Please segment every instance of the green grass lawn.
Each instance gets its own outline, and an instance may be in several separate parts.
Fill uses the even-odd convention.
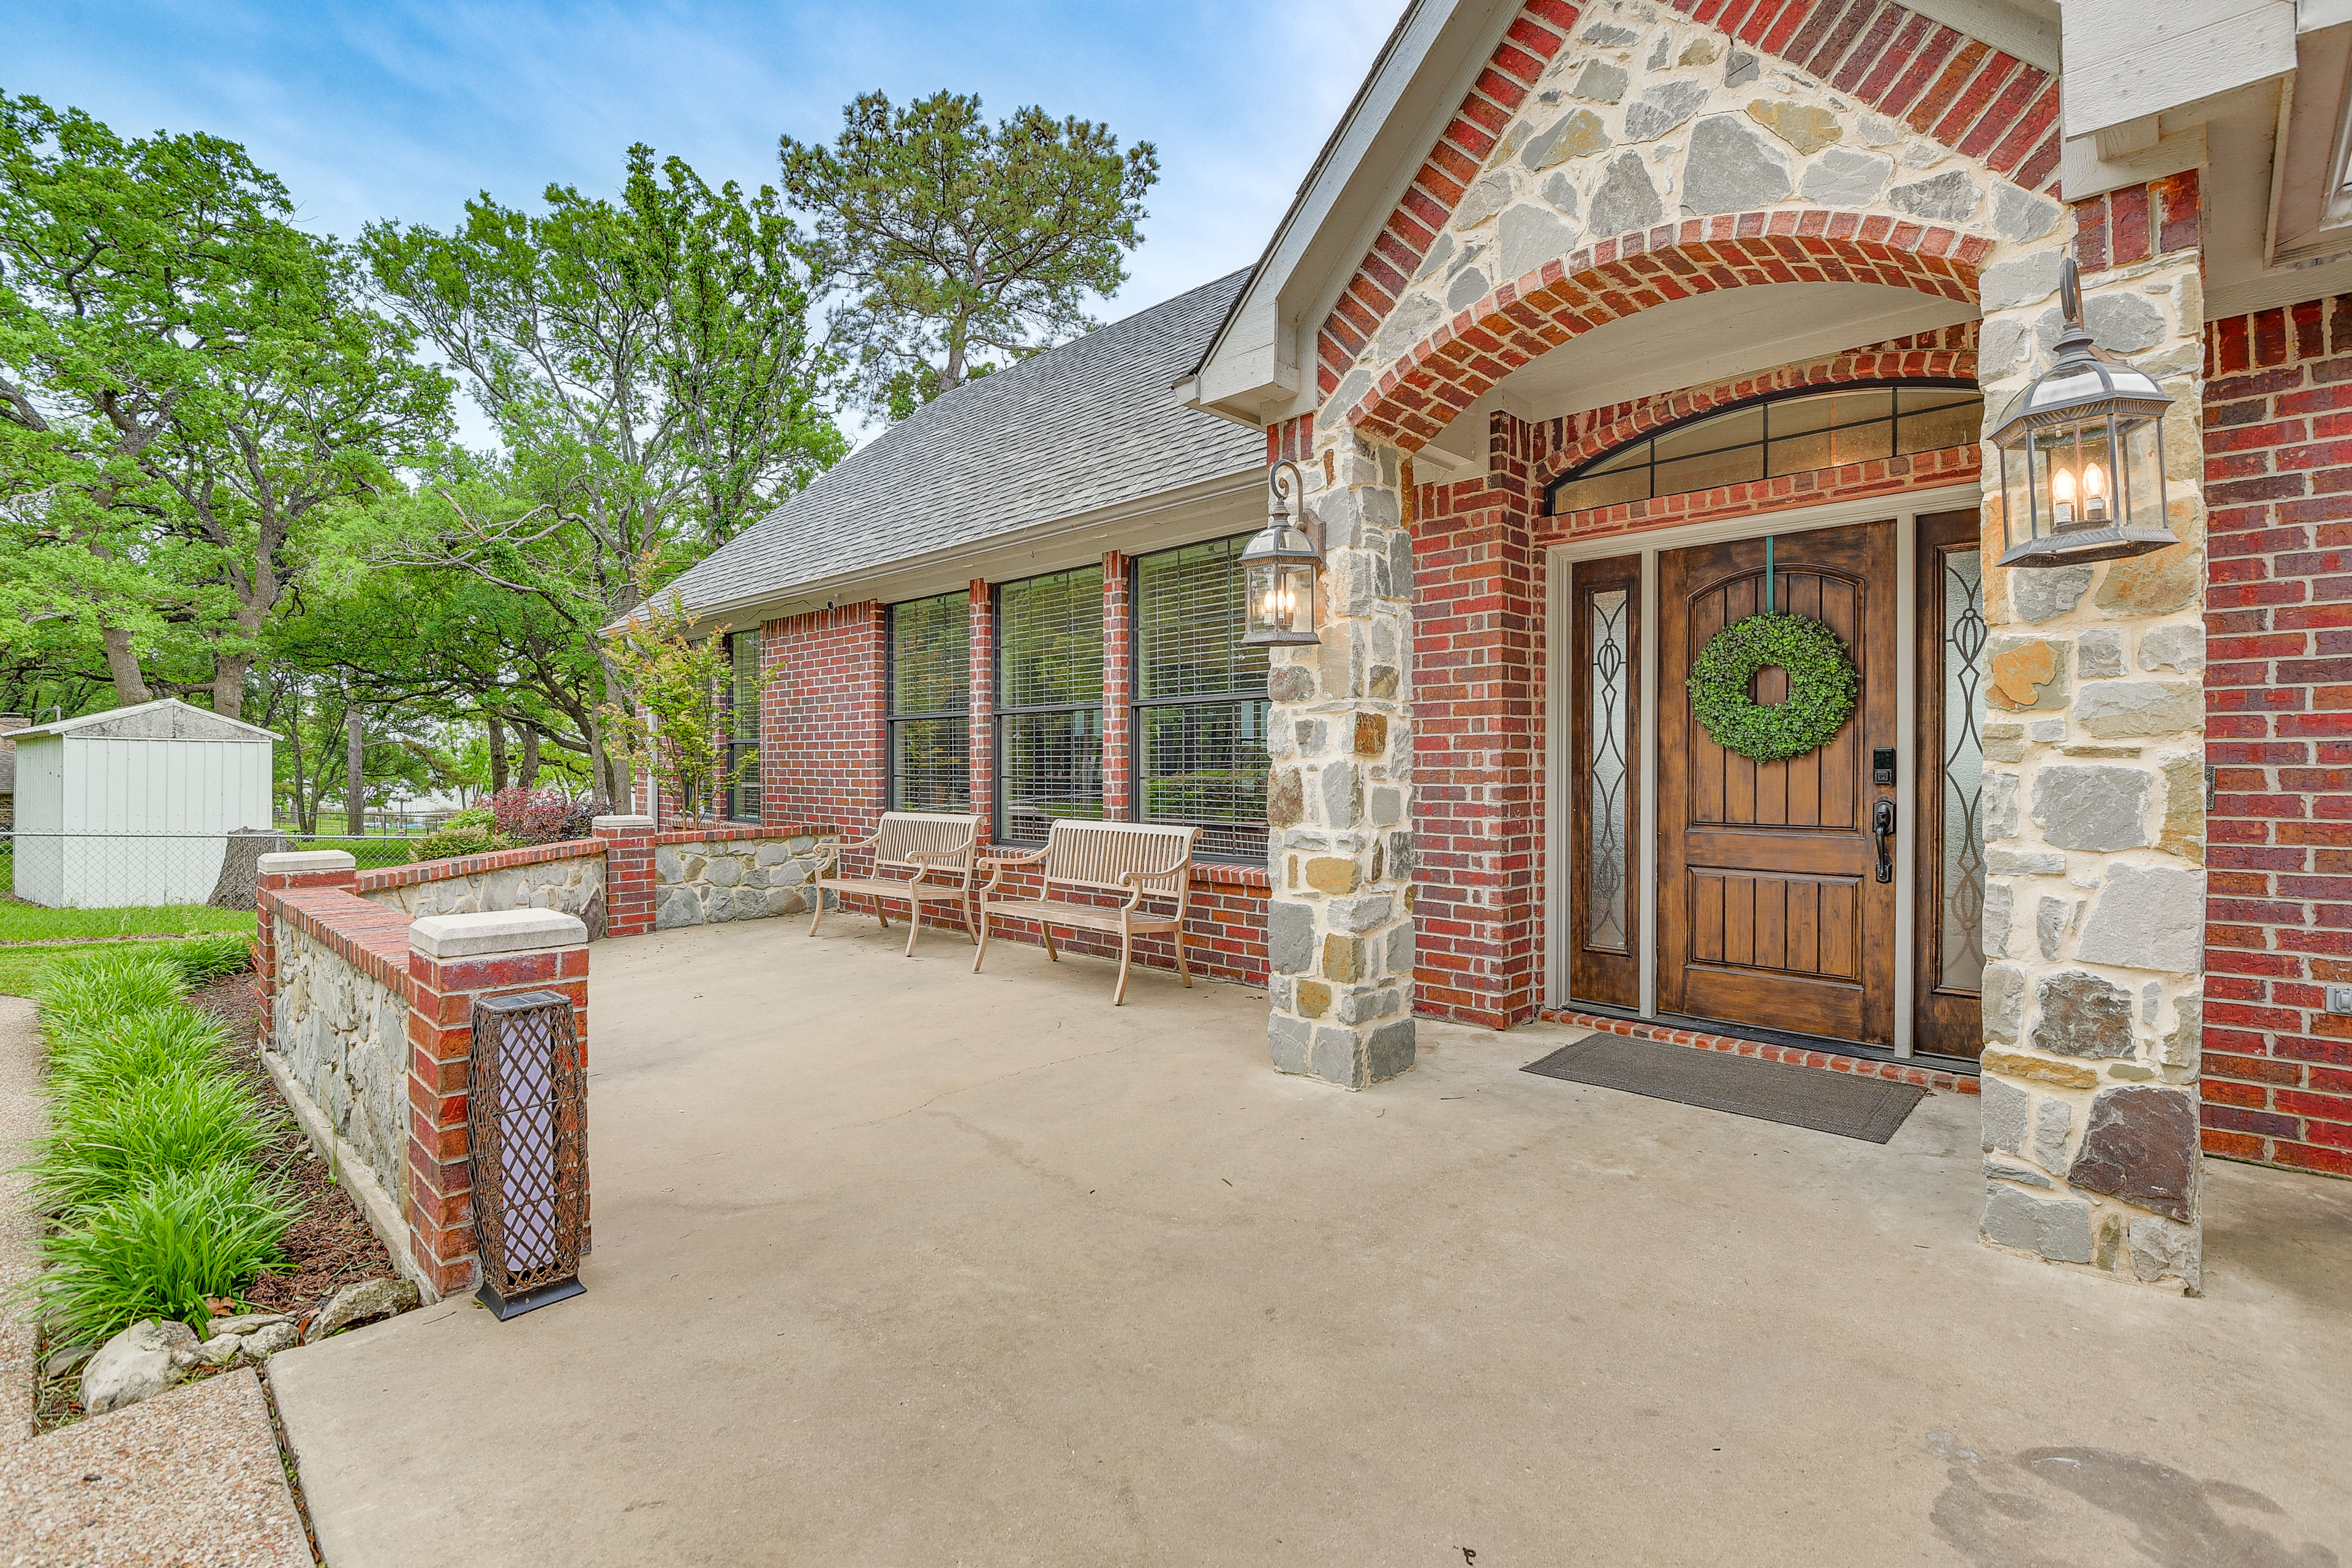
[[[219,909],[203,905],[87,909],[55,909],[0,900],[0,944],[75,938],[185,935],[233,931],[254,931],[257,924],[255,911]]]
[[[163,947],[163,943],[91,943],[31,947],[0,948],[0,994],[29,995],[42,973],[57,961],[102,952],[119,952]]]

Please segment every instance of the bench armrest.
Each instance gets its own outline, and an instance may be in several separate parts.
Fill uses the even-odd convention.
[[[1049,845],[1025,854],[983,856],[979,858],[978,864],[988,868],[990,873],[988,880],[982,889],[983,895],[996,888],[1001,880],[1003,869],[1009,866],[1036,863],[1044,858],[1048,852]]]

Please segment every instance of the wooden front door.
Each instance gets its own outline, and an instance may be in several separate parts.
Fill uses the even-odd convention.
[[[1686,683],[1691,660],[1718,629],[1762,609],[1766,546],[1763,538],[1666,552],[1660,556],[1658,1005],[1659,1011],[1891,1047],[1895,1017],[1895,838],[1873,834],[1875,803],[1903,801],[1893,783],[1874,784],[1874,763],[1893,770],[1897,737],[1895,661],[1897,580],[1894,522],[1780,535],[1773,542],[1774,608],[1822,620],[1847,644],[1862,679],[1855,714],[1827,745],[1800,757],[1760,764],[1724,751],[1691,719]],[[1770,668],[1759,675],[1756,700],[1769,704],[1786,696],[1785,675]]]

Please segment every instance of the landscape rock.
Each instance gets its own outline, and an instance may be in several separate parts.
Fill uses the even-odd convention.
[[[377,1279],[345,1286],[336,1291],[312,1319],[301,1335],[304,1344],[313,1343],[346,1327],[383,1318],[416,1307],[421,1300],[415,1283],[403,1279]]]
[[[243,1353],[250,1360],[262,1360],[283,1350],[292,1348],[301,1342],[300,1331],[291,1321],[280,1321],[262,1328],[244,1337],[242,1347]]]
[[[240,1336],[223,1334],[201,1342],[196,1348],[198,1353],[206,1364],[224,1365],[234,1360],[239,1352],[244,1342]]]
[[[206,1339],[226,1335],[246,1336],[268,1326],[293,1322],[291,1315],[278,1313],[250,1313],[210,1320],[204,1331]]]
[[[80,1385],[80,1404],[91,1415],[104,1414],[150,1397],[176,1383],[197,1360],[194,1353],[198,1343],[195,1334],[183,1322],[148,1320],[122,1331],[100,1348],[84,1366]]]
[[[2033,1031],[2033,1045],[2039,1049],[2057,1055],[2090,1058],[2120,1058],[2133,1055],[2132,1001],[2130,994],[2084,970],[2065,970],[2042,977],[2035,989],[2041,1015]]]
[[[2076,952],[2083,961],[2170,973],[2185,973],[2198,969],[2202,955],[2206,906],[2206,880],[2204,871],[2125,864],[2112,867]]]
[[[43,1362],[40,1374],[45,1380],[61,1377],[79,1367],[92,1356],[100,1347],[94,1343],[62,1347],[50,1352]]]
[[[1684,174],[1683,205],[1697,215],[1746,211],[1786,199],[1795,189],[1786,155],[1773,149],[1755,124],[1732,114],[1716,114],[1700,119],[1693,132]]]
[[[2152,789],[2151,775],[2138,768],[2091,763],[2046,763],[2034,773],[2032,815],[2048,842],[2063,849],[2109,851],[2141,847],[2149,843],[2146,820]]]
[[[2081,1150],[2066,1175],[2071,1185],[2106,1194],[2184,1223],[2194,1216],[2194,1182],[2199,1156],[2199,1116],[2192,1090],[2149,1085],[2105,1089],[2094,1098]]]

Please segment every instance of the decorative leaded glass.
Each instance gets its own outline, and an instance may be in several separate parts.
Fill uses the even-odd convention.
[[[1004,584],[998,590],[997,727],[999,756],[1000,839],[1024,843],[1042,843],[1055,817],[1098,819],[1103,816],[1101,766],[1103,683],[1102,573],[1098,565]]]
[[[1980,790],[1983,769],[1981,727],[1985,710],[1982,660],[1988,630],[1982,612],[1980,551],[1968,550],[1944,553],[1942,637],[1944,682],[1941,784],[1939,987],[1969,992],[1979,991],[1985,962],[1981,940],[1986,861]]]
[[[893,605],[889,613],[889,805],[895,810],[962,811],[969,808],[970,601],[968,591],[961,590],[926,599]]]
[[[1629,663],[1628,651],[1629,591],[1620,588],[1591,594],[1587,601],[1591,652],[1588,777],[1590,833],[1584,858],[1588,878],[1586,943],[1591,947],[1618,952],[1629,951],[1628,889],[1626,884]]]
[[[1203,857],[1263,862],[1265,852],[1267,651],[1244,643],[1244,591],[1239,554],[1248,537],[1202,542],[1140,557],[1136,563],[1136,668],[1140,762],[1140,821],[1202,827],[1199,851]]]

